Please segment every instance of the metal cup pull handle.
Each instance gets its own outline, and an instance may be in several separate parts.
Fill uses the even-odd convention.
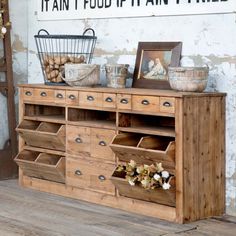
[[[77,143],[83,143],[82,139],[78,137],[75,139],[76,144]]]
[[[93,96],[87,96],[87,100],[90,101],[94,101],[95,100]]]
[[[56,96],[57,98],[62,99],[63,97],[64,96],[60,93],[59,92]]]
[[[104,141],[100,141],[99,144],[101,146],[107,146],[106,142]]]
[[[147,100],[142,100],[141,104],[142,103],[144,105],[149,105],[151,103]]]
[[[69,99],[74,100],[76,99],[75,95],[71,95],[73,94],[69,95]]]
[[[79,170],[76,170],[75,173],[75,175],[81,176],[82,174],[83,173]]]
[[[47,95],[47,93],[45,92],[41,92],[41,94],[39,94],[43,97],[46,97]]]
[[[30,96],[32,96],[32,93],[30,91],[26,91],[25,94],[25,95]]]
[[[105,101],[110,103],[114,101],[113,100],[111,97],[107,97],[105,100]]]
[[[163,106],[167,107],[171,107],[171,103],[166,101],[166,102],[163,103]]]
[[[122,99],[121,98],[120,103],[124,104],[128,104],[128,100],[126,99]]]
[[[99,175],[98,178],[100,181],[105,181],[106,179],[107,178],[103,175]]]

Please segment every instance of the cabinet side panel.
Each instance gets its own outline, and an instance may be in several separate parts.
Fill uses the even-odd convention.
[[[176,158],[175,156],[176,162],[176,221],[179,223],[183,223],[184,218],[184,214],[183,209],[184,209],[183,188],[184,183],[183,180],[183,143],[184,145],[183,138],[183,126],[184,128],[183,121],[183,100],[179,98],[176,100],[175,107],[176,105],[175,114],[175,130],[176,140],[175,138],[176,146]]]
[[[185,98],[183,102],[183,173],[184,177],[183,181],[183,185],[184,197],[183,195],[184,203],[184,210],[183,208],[184,216],[184,222],[192,221],[199,218],[198,211],[198,203],[199,199],[197,193],[199,192],[198,185],[198,155],[199,151],[198,146],[198,133],[200,128],[199,123],[198,117],[199,113],[198,114],[199,105],[198,98]]]
[[[185,221],[191,221],[208,217],[222,214],[224,210],[225,198],[225,161],[224,156],[225,148],[225,124],[224,97],[200,97],[196,98],[186,98],[184,101],[184,149],[183,153],[184,163],[184,215]]]
[[[217,137],[218,137],[217,142],[215,145],[217,147],[216,150],[216,158],[217,156],[216,163],[217,165],[215,169],[216,171],[216,175],[215,179],[217,180],[215,187],[215,198],[216,202],[215,203],[214,214],[217,215],[221,215],[225,213],[225,208],[226,202],[225,198],[226,194],[226,175],[225,171],[226,167],[225,152],[225,148],[226,144],[225,137],[226,130],[225,125],[225,103],[226,105],[225,97],[220,97],[222,98],[218,98],[217,105],[218,110],[217,114],[218,120],[218,126],[216,130],[218,132]]]
[[[24,101],[24,90],[23,88],[19,88],[19,122],[18,120],[19,124],[20,124],[24,117],[24,106],[25,108]],[[25,143],[23,139],[19,136],[18,137],[18,148],[19,152],[23,150],[23,147]],[[22,176],[23,174],[21,169],[19,167],[19,184],[22,185],[23,185],[22,180]]]
[[[199,219],[215,215],[219,215],[223,213],[224,206],[225,202],[225,196],[224,198],[225,190],[225,175],[224,171],[225,163],[224,157],[225,135],[224,102],[224,98],[220,97],[216,97],[212,98],[201,98],[199,109],[199,155],[199,172],[198,176],[199,184]]]

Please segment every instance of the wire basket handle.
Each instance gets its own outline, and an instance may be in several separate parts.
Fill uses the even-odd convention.
[[[49,34],[49,32],[47,30],[43,29],[42,29],[38,31],[38,35],[40,35],[41,32],[45,32],[48,36]]]
[[[95,32],[94,29],[90,28],[87,28],[83,33],[83,37],[88,31],[92,31],[93,37],[95,36]]]

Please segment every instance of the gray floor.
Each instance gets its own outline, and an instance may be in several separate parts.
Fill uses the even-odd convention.
[[[23,188],[19,187],[16,180],[8,180],[6,181],[0,181],[0,236],[93,236],[156,236],[163,235],[167,236],[178,235],[182,236],[193,235],[198,236],[205,235],[236,236],[236,218],[228,216],[200,221],[190,224],[180,225],[171,223],[157,219],[128,213],[123,211],[75,200]]]

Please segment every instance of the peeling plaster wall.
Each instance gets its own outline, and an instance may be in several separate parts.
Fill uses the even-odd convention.
[[[90,27],[95,29],[98,40],[93,62],[104,65],[106,63],[126,63],[130,64],[130,73],[134,68],[137,46],[139,41],[183,41],[182,60],[182,65],[197,66],[201,66],[207,64],[210,68],[209,84],[207,90],[214,91],[228,92],[226,112],[227,117],[226,126],[226,155],[227,165],[226,169],[227,185],[226,193],[227,199],[227,214],[236,215],[236,152],[235,148],[236,144],[236,81],[236,14],[230,14],[205,15],[183,16],[155,17],[130,18],[112,19],[77,20],[57,21],[37,21],[35,0],[28,0],[29,11],[28,44],[29,51],[28,58],[28,79],[29,83],[38,83],[43,81],[40,65],[37,57],[35,44],[33,36],[42,28],[47,29],[50,33],[81,34],[85,28]],[[104,72],[102,72],[102,80],[104,84]]]
[[[27,4],[27,0],[9,0],[10,18],[11,23],[12,21],[11,39],[12,43],[13,59],[13,63],[14,83],[16,84],[23,83],[27,82],[27,65],[28,67],[27,60],[27,41],[28,37],[27,33],[28,17]],[[9,138],[8,124],[7,119],[8,121],[7,106],[7,98],[0,93],[0,149],[2,149],[5,143]],[[3,46],[1,43],[0,48],[0,57],[4,56],[3,55]],[[5,75],[1,72],[0,80],[5,81]],[[18,108],[17,104],[18,102],[17,92],[15,97],[16,103],[16,108]]]

